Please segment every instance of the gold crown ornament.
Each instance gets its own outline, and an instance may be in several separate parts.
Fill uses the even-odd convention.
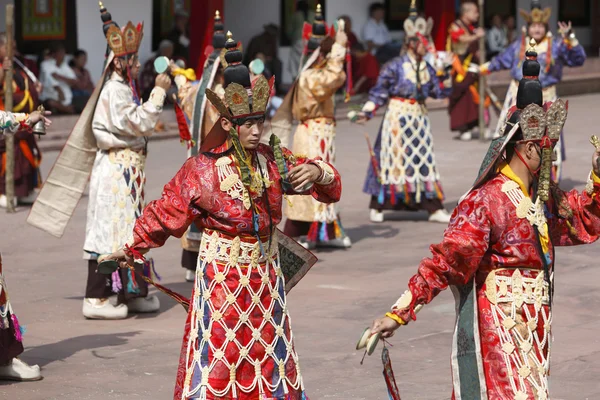
[[[539,0],[533,0],[531,4],[531,12],[521,9],[519,10],[520,14],[526,22],[529,25],[533,23],[537,23],[548,24],[551,16],[552,9],[549,7],[542,9],[541,4]]]
[[[130,20],[122,31],[116,25],[110,26],[106,34],[107,41],[110,48],[116,57],[122,57],[138,53],[143,36],[143,23],[138,24],[136,28]]]

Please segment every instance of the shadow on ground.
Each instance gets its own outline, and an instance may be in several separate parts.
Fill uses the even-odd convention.
[[[57,361],[65,361],[72,356],[77,353],[84,350],[90,350],[93,354],[95,349],[125,345],[129,342],[129,338],[139,335],[140,331],[133,331],[120,333],[108,334],[83,335],[40,346],[26,348],[22,358],[26,362],[30,364],[37,364],[43,367]],[[94,356],[99,357],[95,353]]]

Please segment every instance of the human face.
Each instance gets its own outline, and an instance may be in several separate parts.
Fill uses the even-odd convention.
[[[372,15],[372,18],[378,22],[383,20],[385,16],[385,12],[384,9],[378,9],[374,11]]]
[[[82,54],[75,58],[75,63],[78,68],[84,68],[87,63],[87,56],[86,54]]]
[[[501,28],[502,26],[502,20],[500,16],[499,15],[495,15],[492,20],[492,23],[494,27]]]
[[[65,49],[59,49],[59,50],[55,52],[54,57],[56,61],[57,65],[61,65],[64,60],[66,53]]]
[[[160,51],[161,54],[159,55],[166,57],[170,59],[173,57],[174,50],[173,46],[164,46]]]
[[[6,56],[6,43],[2,43],[4,44],[0,44],[0,62],[2,62]]]
[[[474,24],[478,22],[479,20],[479,11],[478,7],[474,4],[473,3],[465,4],[466,8],[464,13],[464,17],[468,23]]]
[[[539,43],[543,40],[546,35],[546,28],[544,24],[540,23],[533,23],[529,26],[528,31],[528,35],[534,39],[538,43]]]
[[[418,56],[423,57],[427,54],[427,50],[423,42],[419,41],[418,40],[415,51]]]
[[[511,16],[506,19],[506,27],[509,29],[514,29],[515,27],[515,18]]]
[[[132,79],[137,79],[139,75],[141,65],[138,57],[137,54],[136,54],[128,60],[128,62],[130,70],[130,74]]]
[[[249,120],[240,126],[238,130],[239,134],[240,141],[243,147],[247,150],[255,150],[258,146],[263,133],[264,127],[264,118],[257,120]]]

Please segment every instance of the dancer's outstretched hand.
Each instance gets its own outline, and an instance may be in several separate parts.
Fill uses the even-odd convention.
[[[371,330],[371,336],[381,332],[383,338],[388,338],[393,336],[395,332],[401,325],[394,320],[388,317],[384,317],[374,321]]]
[[[126,265],[130,265],[133,266],[134,262],[133,258],[127,255],[124,249],[121,249],[105,257],[103,257],[98,260],[99,262],[108,261],[114,261],[118,262],[120,267],[123,268],[128,266]]]

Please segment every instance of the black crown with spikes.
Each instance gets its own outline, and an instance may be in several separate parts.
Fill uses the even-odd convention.
[[[309,51],[314,51],[320,46],[322,41],[327,34],[327,27],[324,20],[322,12],[322,7],[319,3],[316,8],[315,19],[312,25],[312,33],[307,45]]]
[[[526,53],[526,59],[523,63],[522,67],[523,77],[520,81],[517,94],[517,108],[523,110],[527,105],[532,104],[543,105],[543,93],[541,84],[539,80],[539,75],[541,67],[537,60],[537,54],[535,51],[535,41],[532,37],[530,41],[530,48]]]
[[[224,30],[224,26],[219,12],[218,10],[215,12],[213,32],[213,41],[212,41],[214,49],[219,51],[224,48],[226,43],[226,39]]]

